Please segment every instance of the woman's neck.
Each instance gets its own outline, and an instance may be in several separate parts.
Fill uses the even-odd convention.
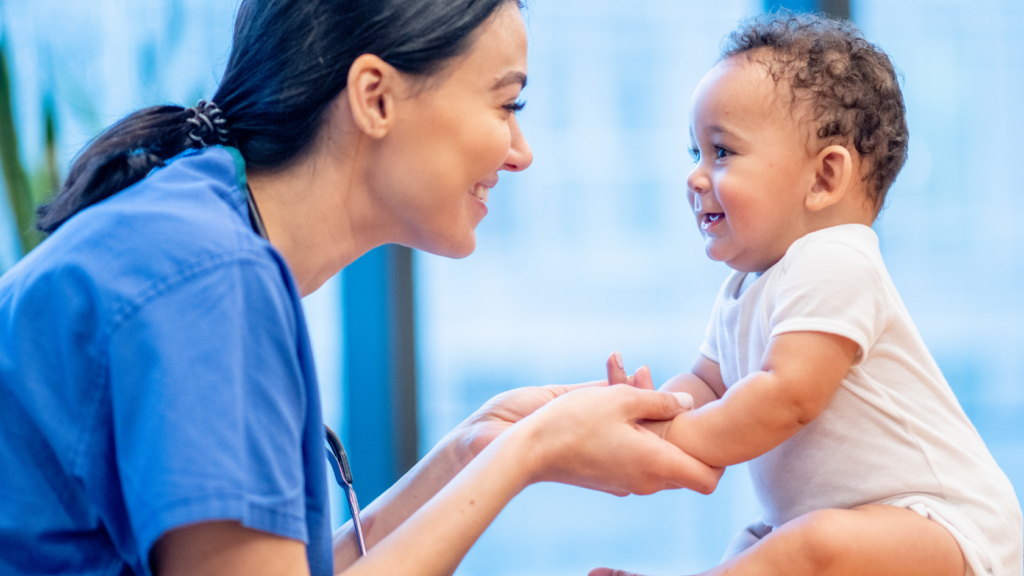
[[[319,154],[314,153],[282,170],[274,172],[247,171],[247,178],[271,243],[285,258],[303,296],[314,291],[343,268],[371,249],[387,241],[372,224],[376,220],[366,194],[364,180],[359,177],[358,155],[342,156],[352,160],[347,162],[319,162]]]

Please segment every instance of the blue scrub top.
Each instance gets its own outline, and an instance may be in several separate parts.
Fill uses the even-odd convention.
[[[332,574],[331,540],[322,416],[312,357],[298,292],[283,257],[251,229],[246,201],[244,166],[236,149],[217,147],[183,154],[132,187],[76,215],[0,279],[0,574],[150,574],[149,551],[160,536],[172,528],[207,520],[238,520],[245,526],[306,542],[312,575]]]

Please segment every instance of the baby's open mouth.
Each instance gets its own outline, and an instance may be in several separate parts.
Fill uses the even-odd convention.
[[[700,227],[702,230],[706,230],[712,226],[715,223],[725,218],[724,213],[704,213],[701,218]]]

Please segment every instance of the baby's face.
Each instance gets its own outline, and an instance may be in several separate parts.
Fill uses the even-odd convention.
[[[791,110],[788,87],[785,83],[777,84],[760,64],[749,62],[744,55],[720,62],[705,76],[694,93],[690,112],[691,148],[696,164],[687,181],[689,202],[705,240],[705,251],[711,259],[724,262],[733,269],[750,272],[764,271],[779,261],[792,243],[806,233],[805,217],[805,199],[815,180],[814,159],[808,148],[808,129]]]

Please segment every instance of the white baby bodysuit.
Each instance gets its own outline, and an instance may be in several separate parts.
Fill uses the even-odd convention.
[[[1021,511],[1012,486],[965,415],[917,331],[886,270],[874,231],[865,225],[849,224],[810,233],[793,244],[782,259],[739,294],[746,273],[735,272],[725,283],[718,297],[701,354],[718,363],[727,388],[760,369],[769,338],[786,332],[811,331],[836,334],[854,341],[860,348],[854,363],[828,407],[810,424],[781,445],[749,463],[753,484],[764,509],[763,523],[776,527],[808,512],[826,508],[849,508],[870,503],[885,503],[910,508],[943,524],[958,540],[969,564],[968,575],[1024,576],[1024,534]]]

